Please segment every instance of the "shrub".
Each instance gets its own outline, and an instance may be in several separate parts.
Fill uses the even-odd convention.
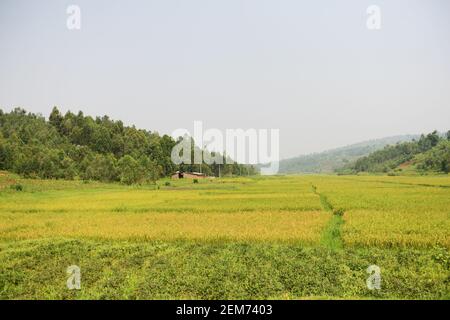
[[[170,186],[172,184],[168,181],[167,181],[163,184],[166,186]]]
[[[10,188],[17,191],[21,191],[23,190],[23,186],[20,184],[13,184],[15,185],[11,185]]]
[[[125,184],[131,185],[138,182],[143,179],[143,174],[144,170],[137,161],[133,157],[129,155],[124,155],[118,162],[118,168],[120,181]]]
[[[198,183],[198,179],[193,179],[193,183],[196,184]]]

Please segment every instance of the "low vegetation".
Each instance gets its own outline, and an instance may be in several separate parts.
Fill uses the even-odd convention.
[[[450,180],[447,176],[426,177],[357,177],[311,177],[315,184],[320,185],[320,190],[335,207],[342,208],[344,223],[342,229],[343,241],[349,245],[362,246],[371,245],[381,247],[428,247],[432,244],[450,248],[450,188],[448,184]]]
[[[450,299],[450,247],[450,180],[448,175],[416,177],[362,176],[244,177],[200,180],[196,183],[180,180],[160,180],[156,184],[128,186],[117,183],[27,179],[5,172],[0,172],[0,299],[170,299],[179,298],[226,299],[274,298],[281,299],[322,298],[383,298]],[[382,290],[369,290],[366,285],[367,267],[374,264],[381,268]],[[74,264],[81,268],[81,290],[68,290],[66,268]],[[20,191],[10,187],[18,184],[24,188]]]

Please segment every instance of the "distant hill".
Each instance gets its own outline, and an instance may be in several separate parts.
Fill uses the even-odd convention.
[[[362,157],[366,156],[375,151],[382,149],[386,146],[403,142],[411,141],[420,137],[419,135],[399,135],[384,138],[366,141],[338,148],[318,153],[311,154],[283,160],[280,161],[279,173],[283,174],[306,173],[330,173],[349,164]]]
[[[383,149],[375,151],[368,155],[358,159],[353,163],[349,164],[338,170],[341,173],[346,173],[351,174],[363,172],[397,174],[406,172],[426,173],[430,172],[443,173],[448,173],[450,170],[450,130],[446,134],[435,131],[426,135],[421,135],[419,139],[410,142],[406,142],[385,146]]]

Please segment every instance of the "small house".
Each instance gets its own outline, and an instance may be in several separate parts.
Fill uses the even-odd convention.
[[[180,179],[184,178],[191,179],[200,179],[207,178],[207,175],[203,173],[195,172],[184,172],[176,171],[172,176],[171,178],[174,179]]]

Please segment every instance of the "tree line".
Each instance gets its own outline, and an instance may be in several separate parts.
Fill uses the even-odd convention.
[[[0,170],[7,170],[30,178],[97,180],[107,182],[118,181],[127,184],[153,182],[162,177],[166,177],[178,170],[187,172],[192,171],[201,171],[206,174],[214,176],[223,175],[253,175],[257,173],[253,166],[238,164],[207,164],[195,165],[185,164],[175,165],[171,160],[171,150],[179,141],[169,136],[131,126],[126,126],[120,121],[115,121],[106,116],[93,118],[85,115],[80,111],[76,114],[69,111],[63,114],[55,106],[47,119],[40,114],[28,113],[23,108],[16,108],[10,112],[3,112],[0,108]],[[191,148],[195,148],[193,139]]]
[[[422,171],[431,171],[447,173],[450,171],[450,130],[445,135],[441,135],[436,131],[425,135],[421,135],[419,139],[411,142],[405,142],[387,146],[381,150],[376,151],[367,156],[361,158],[339,170],[338,173],[347,173],[370,172],[374,173],[381,172],[387,173],[395,169],[400,165],[404,163],[409,162],[414,165],[417,170]]]

